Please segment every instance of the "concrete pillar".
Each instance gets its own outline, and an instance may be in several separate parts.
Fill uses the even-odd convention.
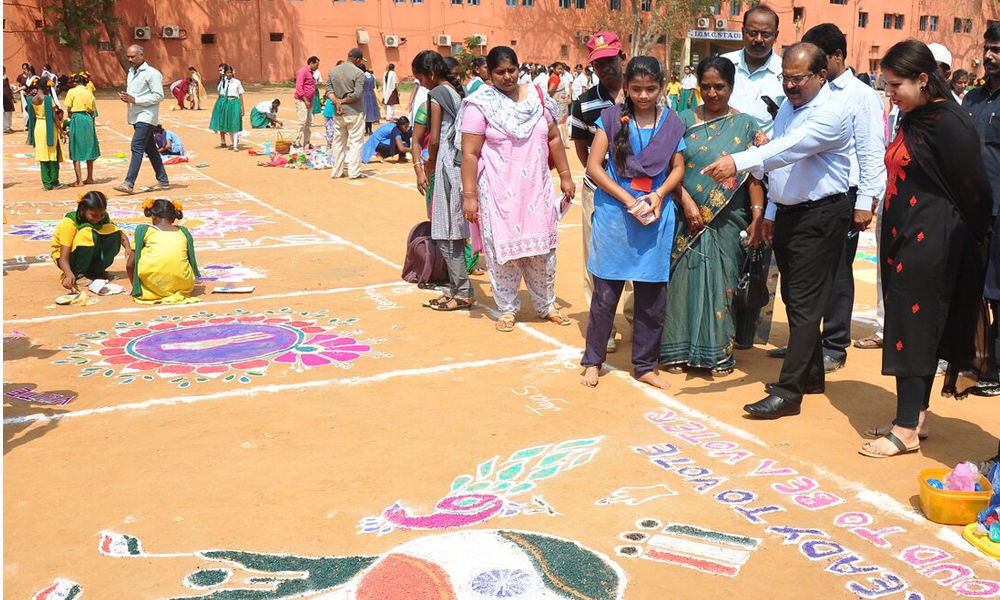
[[[683,67],[691,64],[691,38],[685,37],[682,53],[681,62]]]

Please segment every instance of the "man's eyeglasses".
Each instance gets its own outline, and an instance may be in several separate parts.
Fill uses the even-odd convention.
[[[796,75],[792,76],[781,74],[780,77],[784,84],[794,86],[792,87],[797,87],[801,85],[810,78],[817,74],[813,73],[806,73],[808,74]]]
[[[1000,54],[1000,45],[984,45],[983,47],[984,53]]]
[[[752,39],[760,37],[763,40],[768,40],[774,38],[777,32],[771,31],[764,31],[744,30],[743,33],[745,37]]]

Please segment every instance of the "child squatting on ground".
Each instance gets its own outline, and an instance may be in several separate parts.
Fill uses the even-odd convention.
[[[107,197],[98,190],[79,195],[76,210],[68,213],[57,223],[51,243],[51,257],[61,272],[61,282],[63,287],[73,292],[78,292],[77,280],[83,276],[91,280],[112,278],[107,272],[119,251],[123,248],[129,261],[127,269],[130,277],[132,252],[127,237],[110,219],[107,213]]]
[[[151,225],[142,224],[135,229],[135,253],[129,256],[130,278],[133,284],[131,293],[136,302],[144,304],[199,302],[199,298],[191,297],[198,271],[191,234],[187,228],[175,224],[175,221],[183,219],[182,204],[175,200],[147,198],[142,205],[144,215],[151,218]]]

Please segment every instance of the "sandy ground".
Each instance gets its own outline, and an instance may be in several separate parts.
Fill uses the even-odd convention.
[[[126,296],[108,296],[87,307],[52,306],[62,289],[47,254],[51,227],[74,203],[77,189],[40,192],[39,173],[21,133],[4,136],[4,597],[131,599],[422,598],[700,598],[711,595],[751,598],[903,598],[1000,597],[1000,568],[960,538],[960,528],[929,523],[919,511],[917,478],[921,469],[983,459],[995,450],[1000,428],[996,399],[932,399],[929,438],[919,453],[880,461],[857,455],[863,428],[890,419],[894,409],[893,381],[880,375],[880,352],[851,349],[846,367],[828,377],[825,395],[807,397],[802,415],[773,422],[746,421],[740,406],[763,397],[762,382],[774,380],[780,365],[760,346],[739,353],[736,373],[716,380],[705,374],[667,375],[673,387],[665,394],[630,379],[628,343],[621,344],[596,390],[580,387],[578,363],[587,316],[582,290],[580,211],[575,206],[561,224],[557,296],[573,327],[537,321],[526,307],[513,334],[496,333],[488,278],[474,278],[480,305],[469,313],[435,314],[419,306],[434,294],[400,281],[406,233],[424,214],[409,164],[369,164],[365,181],[330,180],[328,172],[262,168],[248,152],[276,134],[255,130],[239,153],[217,149],[217,136],[207,130],[210,112],[169,112],[166,100],[160,117],[194,155],[189,163],[167,167],[173,187],[165,196],[182,200],[201,264],[213,278],[198,286],[201,303],[178,306],[139,306]],[[123,178],[129,135],[122,106],[107,96],[100,98],[98,188],[108,193]],[[868,231],[858,252],[855,338],[872,333],[875,241]],[[111,198],[112,217],[127,228],[143,221],[137,196]],[[62,407],[14,397],[23,388],[72,398]],[[784,344],[788,332],[779,302],[770,344]],[[248,107],[265,98],[290,96],[287,88],[249,92]],[[218,285],[254,285],[251,295],[212,294]],[[155,183],[147,163],[138,185]],[[64,163],[62,180],[72,182],[71,165]],[[292,109],[282,106],[281,116],[292,126]],[[121,259],[112,271],[125,278]]]

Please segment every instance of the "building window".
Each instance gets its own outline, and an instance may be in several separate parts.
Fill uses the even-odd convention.
[[[737,0],[730,0],[730,16],[736,17],[740,15],[742,11],[742,3]]]
[[[793,22],[801,23],[804,19],[804,7],[793,7]]]
[[[575,0],[575,5],[577,9],[585,9],[586,7],[586,0]]]
[[[972,29],[972,20],[970,19],[964,19],[963,33],[971,33]]]
[[[928,24],[928,19],[929,19],[928,15],[921,15],[919,18],[919,26],[918,26],[920,31],[926,31]]]
[[[207,33],[205,34],[201,34],[201,44],[216,44],[216,34],[212,33]]]
[[[859,12],[858,21],[858,28],[866,28],[868,23],[868,12]]]
[[[619,11],[622,9],[622,0],[610,0],[609,5],[610,10]]]
[[[986,28],[988,29],[992,27],[999,26],[1000,26],[1000,21],[996,20],[987,20],[986,23]]]
[[[938,16],[933,16],[933,15],[929,17],[929,22],[928,27],[929,31],[933,32],[937,31],[938,27]]]
[[[271,32],[269,35],[269,41],[274,42],[282,42],[283,40],[283,33],[277,32]]]
[[[534,5],[534,0],[522,0],[522,6],[529,7],[533,7]]]
[[[517,0],[506,0],[506,6],[517,6]]]
[[[895,29],[899,30],[903,29],[904,25],[904,15],[900,14],[895,14]]]
[[[651,11],[652,5],[652,0],[641,0],[640,5],[640,10],[647,12]]]
[[[480,4],[480,0],[468,0],[468,4],[471,5],[478,5]]]
[[[880,61],[879,59],[869,59],[869,71],[873,73],[877,72],[878,70],[879,65]]]
[[[412,0],[410,1],[414,4],[422,4],[423,2],[423,0]]]
[[[561,44],[560,47],[560,56],[566,59],[569,55],[569,46],[566,44]]]
[[[841,5],[845,5],[847,4],[847,0],[830,0],[831,5],[832,4]]]
[[[98,51],[105,52],[109,52],[113,50],[113,48],[110,42],[100,41],[97,47]]]
[[[891,29],[893,21],[893,15],[887,13],[884,14],[883,29]]]
[[[572,0],[559,0],[559,7],[562,8],[567,9],[572,7]]]
[[[711,6],[711,14],[716,15],[721,14],[721,0],[715,0]]]

